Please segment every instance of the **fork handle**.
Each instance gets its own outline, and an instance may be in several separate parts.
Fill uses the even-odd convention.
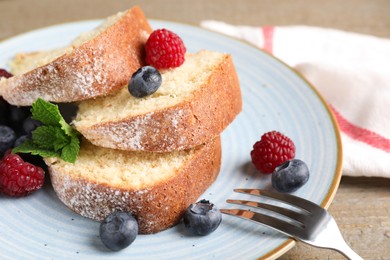
[[[352,250],[350,246],[344,241],[340,242],[341,243],[337,245],[334,249],[342,254],[346,257],[351,260],[363,260],[363,258],[359,256],[356,252]]]
[[[312,243],[312,245],[316,245],[322,247],[326,247],[330,249],[333,249],[344,255],[347,258],[353,260],[363,260],[363,258],[361,257],[355,252],[352,249],[347,243],[344,239],[337,225],[337,224],[333,218],[330,218],[327,223],[326,226],[327,231],[332,230],[330,235],[330,233],[324,233],[322,237],[318,235],[316,243]]]

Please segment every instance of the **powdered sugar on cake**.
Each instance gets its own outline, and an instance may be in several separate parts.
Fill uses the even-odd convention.
[[[143,189],[131,191],[123,191],[107,186],[106,187],[95,183],[89,183],[82,179],[77,179],[73,178],[69,175],[63,175],[59,184],[55,183],[55,191],[60,200],[68,207],[82,216],[98,221],[103,220],[106,216],[115,211],[123,211],[127,212],[142,211],[143,207],[139,202],[139,198],[142,198],[142,200],[149,201],[153,200],[155,195],[148,189]],[[140,214],[138,221],[143,223],[143,233],[149,233],[154,226],[155,222],[152,218],[144,218],[142,214]],[[169,206],[164,210],[169,211]]]
[[[11,103],[22,105],[30,105],[39,97],[56,102],[67,102],[87,99],[109,93],[114,89],[122,87],[115,84],[121,84],[116,82],[109,82],[108,78],[113,76],[106,74],[114,69],[115,63],[110,63],[105,60],[103,55],[106,50],[100,45],[96,48],[91,50],[80,49],[76,49],[72,55],[68,57],[61,57],[46,65],[37,68],[32,72],[11,78],[6,82],[7,86],[3,88],[4,93],[1,94]]]
[[[21,74],[15,76],[0,82],[0,94],[8,103],[19,106],[29,106],[39,97],[49,101],[61,103],[66,102],[74,102],[98,97],[117,92],[127,83],[133,72],[144,63],[141,49],[146,40],[145,36],[152,31],[143,14],[139,9],[135,8],[124,13],[120,13],[110,18],[99,28],[86,34],[66,48],[45,52],[40,55],[34,53],[17,56],[12,66]],[[39,61],[34,61],[34,57],[39,57]],[[27,67],[31,71],[24,71]]]
[[[183,122],[183,118],[189,117],[183,109],[170,110],[164,111],[164,116],[162,119],[156,112],[151,112],[141,116],[135,117],[130,120],[125,120],[113,123],[103,123],[99,125],[82,132],[87,139],[93,143],[98,143],[98,146],[124,150],[145,150],[152,144],[157,144],[164,149],[169,150],[182,150],[187,141],[187,137],[181,134],[185,126],[179,122]]]
[[[73,211],[85,217],[100,221],[114,211],[121,211],[130,212],[137,218],[140,233],[147,234],[158,232],[178,223],[182,214],[189,204],[196,200],[215,179],[219,173],[221,158],[221,146],[220,139],[218,138],[209,143],[190,151],[176,152],[172,154],[159,155],[151,153],[126,152],[98,147],[95,147],[88,143],[84,143],[78,160],[74,165],[55,158],[46,158],[45,161],[48,165],[52,184],[55,191],[61,201]],[[137,174],[126,180],[118,176],[125,176],[125,171],[132,171],[133,167]],[[94,158],[104,157],[106,168],[102,167]]]

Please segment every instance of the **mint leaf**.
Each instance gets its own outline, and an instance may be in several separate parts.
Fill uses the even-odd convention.
[[[26,141],[21,145],[13,149],[13,153],[30,153],[35,155],[39,155],[43,157],[57,157],[69,162],[74,163],[76,159],[80,148],[79,133],[66,123],[59,111],[58,106],[39,98],[32,104],[32,118],[43,123],[45,125],[37,127],[32,133],[32,138]]]
[[[71,138],[71,140],[69,144],[62,149],[61,158],[66,161],[74,163],[76,161],[78,153],[80,147],[79,140],[78,138]]]
[[[47,149],[41,148],[35,145],[32,140],[27,140],[20,145],[14,148],[13,148],[12,152],[15,153],[30,153],[34,155],[38,155],[42,157],[60,157],[60,154],[57,152]]]
[[[61,120],[59,122],[61,126],[61,129],[64,131],[66,135],[73,137],[77,137],[78,135],[78,133],[68,124],[66,122],[62,117]]]
[[[67,137],[63,132],[61,128],[52,126],[48,126],[44,125],[37,128],[32,134],[32,141],[41,148],[52,149],[56,151],[60,150],[63,147],[69,142]],[[60,145],[57,144],[59,143]]]
[[[31,110],[32,114],[32,118],[36,120],[41,121],[44,125],[57,126],[61,127],[60,121],[63,120],[63,119],[57,106],[40,98],[39,98],[32,104],[32,108]]]
[[[56,140],[53,144],[53,148],[55,151],[59,151],[68,145],[71,141],[71,138],[73,137],[65,136],[60,132],[56,132]],[[76,155],[78,153],[77,151]],[[75,138],[77,138],[76,136]]]

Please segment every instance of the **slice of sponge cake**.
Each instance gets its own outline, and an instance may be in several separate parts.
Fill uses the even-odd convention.
[[[136,98],[131,96],[126,86],[116,94],[93,100],[87,100],[80,103],[77,116],[73,123],[76,129],[86,138],[95,145],[104,147],[127,150],[158,152],[165,152],[177,150],[185,150],[209,141],[218,136],[234,119],[242,109],[242,99],[237,75],[230,55],[206,50],[195,53],[187,53],[185,62],[178,68],[162,71],[162,85],[155,93],[144,98]]]
[[[65,48],[56,50],[29,54],[19,54],[11,65],[12,72],[15,76],[8,79],[2,78],[0,82],[0,95],[11,104],[21,106],[30,106],[39,96],[47,101],[60,102],[72,102],[106,95],[119,90],[137,69],[144,64],[144,44],[152,30],[148,22],[140,8],[135,7],[115,15],[106,19],[101,26],[92,31],[84,33],[74,40],[71,45]]]
[[[130,152],[97,147],[87,142],[83,142],[78,158],[74,164],[65,162],[56,158],[46,158],[45,161],[49,167],[51,180],[54,189],[61,201],[71,209],[83,216],[97,220],[101,220],[110,213],[117,210],[131,212],[137,219],[139,226],[139,232],[144,234],[153,233],[166,229],[178,223],[188,205],[196,201],[203,192],[213,183],[219,172],[221,160],[221,145],[219,137],[205,144],[186,151],[176,151],[169,153]]]

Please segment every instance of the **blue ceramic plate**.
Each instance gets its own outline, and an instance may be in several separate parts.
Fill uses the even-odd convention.
[[[163,21],[150,21],[154,28],[164,27],[172,30],[181,36],[190,52],[206,49],[231,53],[240,79],[243,97],[243,111],[237,118],[222,134],[223,156],[221,172],[215,183],[201,197],[211,201],[221,208],[232,207],[224,202],[228,198],[240,198],[233,192],[233,188],[270,188],[270,177],[258,173],[250,163],[250,153],[252,146],[265,131],[279,130],[294,140],[297,148],[297,157],[305,161],[311,170],[311,176],[307,184],[294,194],[308,199],[325,207],[329,206],[336,192],[341,174],[341,143],[337,125],[327,105],[314,88],[292,69],[273,57],[248,44],[193,26]],[[82,217],[68,210],[58,199],[48,182],[43,189],[28,197],[16,199],[0,196],[0,254],[2,258],[17,259],[137,259],[232,259],[275,258],[281,255],[294,245],[294,241],[264,226],[225,215],[221,226],[211,235],[203,237],[195,237],[186,235],[181,224],[168,230],[152,235],[140,235],[131,246],[119,252],[110,252],[101,244],[98,234],[99,223]],[[0,67],[7,67],[7,62],[18,52],[38,51],[65,46],[81,32],[90,30],[98,25],[100,21],[83,21],[45,28],[20,35],[0,43]]]

